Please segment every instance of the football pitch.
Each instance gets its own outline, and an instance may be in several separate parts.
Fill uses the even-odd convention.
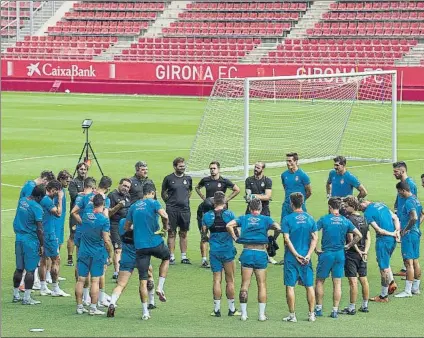
[[[115,188],[120,178],[134,175],[134,164],[141,159],[148,162],[150,177],[159,188],[164,177],[173,171],[172,160],[179,155],[187,158],[207,101],[196,98],[185,98],[63,94],[3,93],[1,103],[2,156],[1,161],[1,258],[2,336],[117,336],[301,336],[423,336],[423,295],[407,299],[396,299],[391,296],[388,304],[369,304],[370,313],[351,316],[340,315],[338,319],[328,318],[332,305],[332,280],[326,281],[323,309],[324,315],[314,323],[307,322],[307,305],[304,288],[296,287],[296,310],[298,323],[285,323],[281,319],[288,314],[281,266],[268,266],[268,283],[267,322],[258,322],[257,290],[253,278],[249,294],[248,310],[249,320],[243,323],[236,317],[226,317],[227,305],[224,285],[220,319],[209,316],[213,308],[212,295],[212,274],[210,270],[200,268],[199,237],[196,219],[196,210],[200,200],[193,191],[191,209],[192,213],[188,255],[193,265],[179,265],[180,256],[177,238],[176,253],[177,265],[170,266],[165,288],[168,301],[162,304],[156,299],[157,309],[151,311],[151,321],[141,321],[141,305],[138,294],[138,279],[135,274],[119,300],[115,318],[79,316],[75,313],[74,283],[74,268],[64,266],[67,257],[66,242],[70,229],[65,224],[65,245],[61,251],[62,262],[60,275],[68,279],[60,284],[62,289],[73,296],[66,298],[41,297],[36,291],[33,298],[43,301],[41,305],[31,307],[12,303],[12,278],[15,267],[13,222],[20,188],[26,180],[35,179],[44,168],[56,172],[67,168],[72,174],[85,141],[80,122],[87,118],[93,119],[94,123],[90,130],[90,140],[104,173],[112,178]],[[419,198],[423,201],[424,192],[419,179],[424,170],[424,105],[404,103],[398,106],[398,158],[407,162],[409,175],[417,182]],[[382,201],[392,207],[395,199],[395,181],[390,164],[348,161],[348,169],[357,176],[367,189],[371,200]],[[333,161],[302,165],[310,175],[313,193],[308,203],[308,210],[316,219],[326,213],[325,182]],[[271,214],[279,223],[283,193],[279,176],[285,168],[266,169],[265,174],[273,179],[273,200],[271,204]],[[368,272],[371,296],[377,295],[381,288],[374,247],[375,232],[371,230],[373,240],[369,257]],[[242,192],[229,206],[237,214],[244,212],[244,183],[239,181]],[[398,271],[402,265],[399,244],[392,258],[392,270]],[[349,303],[348,279],[343,279],[342,308]],[[114,285],[111,266],[107,272],[106,292],[111,295]],[[236,283],[236,296],[241,286],[240,267],[237,262]],[[93,164],[88,174],[100,180],[100,170]],[[276,260],[283,257],[283,244],[280,236]],[[157,281],[158,262],[153,260],[154,276]],[[400,290],[404,289],[404,281],[395,277]],[[42,333],[28,332],[34,328],[44,328]],[[359,309],[361,296],[359,291],[357,306]],[[366,144],[372,153],[373,144]],[[312,261],[316,268],[316,255]]]

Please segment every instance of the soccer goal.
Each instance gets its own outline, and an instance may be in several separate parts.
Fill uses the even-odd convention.
[[[395,71],[374,71],[370,72],[344,73],[327,75],[301,75],[297,76],[237,78],[217,80],[210,96],[191,149],[187,167],[191,175],[198,176],[207,175],[209,162],[217,159],[227,176],[243,178],[248,176],[250,170],[255,162],[262,161],[269,167],[277,167],[285,165],[285,154],[289,152],[297,152],[303,163],[317,162],[330,159],[337,155],[342,155],[348,159],[383,162],[396,161],[397,80]]]

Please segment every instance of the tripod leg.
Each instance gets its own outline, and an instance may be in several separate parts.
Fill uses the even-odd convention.
[[[83,148],[78,161],[77,164],[78,165],[81,161],[81,160],[83,157],[83,155],[87,148],[88,151],[88,147],[89,143],[86,142]],[[76,168],[73,174],[73,178],[74,178],[77,170]]]
[[[98,161],[94,151],[90,143],[88,143],[88,146],[93,156],[102,175],[103,177],[104,175],[104,174]]]

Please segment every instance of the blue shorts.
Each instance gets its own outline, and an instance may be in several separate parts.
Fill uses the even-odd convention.
[[[386,269],[390,267],[390,259],[394,250],[396,247],[396,241],[394,237],[382,240],[378,238],[377,237],[376,244],[376,256],[378,265],[380,270],[382,270]]]
[[[418,259],[420,256],[420,236],[418,233],[414,232],[410,232],[401,238],[401,251],[403,259]]]
[[[284,273],[284,282],[285,286],[294,287],[299,278],[305,287],[313,287],[313,270],[311,261],[308,265],[301,265],[298,261],[294,262],[291,260],[285,260],[283,269]]]
[[[211,268],[212,272],[218,272],[222,271],[224,264],[233,261],[237,252],[235,248],[234,247],[232,251],[220,251],[214,252],[210,251],[209,253]]]
[[[267,268],[268,260],[268,256],[266,251],[250,249],[245,248],[239,258],[241,263],[242,267],[257,269],[265,269]]]
[[[282,224],[283,219],[285,216],[290,215],[293,211],[290,205],[290,204],[289,200],[288,202],[285,201],[282,206],[281,220],[280,224]],[[306,212],[307,212],[305,203],[303,203],[302,206],[303,211]]]
[[[63,244],[64,240],[64,224],[61,224],[61,222],[56,222],[55,227],[55,233],[58,240],[58,244],[61,245]]]
[[[328,278],[331,271],[332,278],[342,278],[344,275],[345,253],[343,249],[338,251],[329,251],[321,253],[318,258],[318,264],[317,266],[316,277],[320,279],[324,279]]]
[[[129,248],[125,247],[130,245],[122,242],[122,252],[120,262],[119,271],[129,271],[131,274],[136,266],[136,254],[135,249],[133,250],[127,249]],[[132,247],[134,247],[133,244]]]
[[[15,241],[15,249],[16,265],[16,269],[20,270],[33,271],[36,269],[40,260],[39,251],[39,244],[38,240],[26,240],[22,241]]]
[[[80,255],[77,260],[77,271],[79,276],[83,277],[87,277],[90,272],[91,276],[92,277],[99,277],[103,275],[104,271],[105,260],[104,257],[94,257],[84,256],[80,257]]]
[[[49,234],[45,234],[44,237],[44,257],[57,257],[59,254],[59,245],[58,240],[55,233],[51,233]]]

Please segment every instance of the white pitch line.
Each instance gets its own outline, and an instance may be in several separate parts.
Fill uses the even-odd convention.
[[[189,148],[186,148],[182,149],[166,149],[168,150],[162,149],[140,150],[129,150],[119,151],[101,152],[96,153],[98,154],[112,154],[129,153],[146,152],[144,153],[155,152],[165,152],[182,151],[186,151],[190,150]],[[79,153],[77,154],[66,154],[46,155],[42,156],[28,157],[16,159],[1,161],[1,164],[8,163],[17,162],[21,161],[38,159],[51,158],[64,157],[73,156],[77,156],[81,154]]]

